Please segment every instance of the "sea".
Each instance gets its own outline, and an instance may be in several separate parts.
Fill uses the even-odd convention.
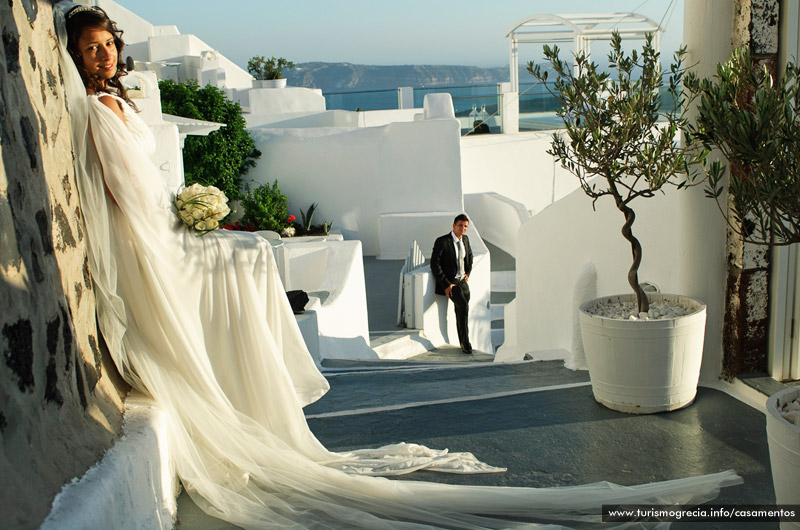
[[[456,117],[464,117],[482,115],[494,116],[498,110],[499,100],[497,83],[454,86],[448,85],[414,87],[414,108],[422,108],[425,94],[446,92],[451,94]],[[540,83],[520,83],[519,92],[520,130],[535,130],[559,128],[564,124],[555,112],[561,107],[558,100],[548,92],[546,86]],[[398,89],[376,89],[374,90],[360,90],[323,92],[326,102],[326,109],[337,109],[355,111],[398,109]],[[670,110],[674,107],[671,97],[662,88],[662,112]]]
[[[497,112],[498,104],[497,83],[454,86],[448,85],[414,87],[414,107],[422,108],[425,94],[448,92],[452,97],[456,116],[469,116],[474,109],[478,112],[483,109],[490,114]],[[398,109],[397,89],[376,89],[374,90],[360,90],[323,92],[327,108],[357,111]],[[520,113],[545,112],[555,112],[558,103],[541,84],[520,84]]]

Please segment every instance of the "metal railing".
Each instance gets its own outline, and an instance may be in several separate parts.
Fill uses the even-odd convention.
[[[351,90],[323,92],[326,103],[326,108],[330,110],[336,109],[353,111],[360,110],[364,111],[371,110],[386,110],[399,108],[398,89],[393,88],[389,89]]]
[[[501,92],[498,83],[481,83],[483,84],[425,86],[413,88],[413,108],[422,108],[425,94],[446,92],[451,94],[456,117],[462,122],[462,129],[471,129],[479,118],[476,114],[484,115],[492,133],[496,132],[502,120]],[[564,124],[556,114],[559,107],[558,100],[547,91],[545,86],[539,83],[521,84],[518,96],[520,130],[538,130],[560,128]],[[326,100],[326,108],[348,110],[386,110],[402,108],[401,88],[333,91],[322,93]],[[662,91],[662,113],[672,109],[674,104],[664,88]]]

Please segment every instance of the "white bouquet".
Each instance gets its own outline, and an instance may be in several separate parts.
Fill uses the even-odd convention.
[[[177,195],[174,202],[177,217],[187,226],[203,235],[219,227],[220,221],[230,214],[230,209],[227,204],[228,200],[224,192],[213,186],[206,187],[196,183],[182,189]]]

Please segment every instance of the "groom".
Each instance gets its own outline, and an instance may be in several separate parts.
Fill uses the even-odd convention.
[[[469,226],[469,220],[465,214],[460,214],[454,218],[453,231],[436,239],[434,245],[430,263],[431,269],[436,282],[436,294],[445,295],[453,301],[455,311],[459,341],[463,353],[472,354],[472,349],[468,335],[468,316],[470,295],[468,280],[472,268],[473,254],[469,242],[469,238],[465,235]]]

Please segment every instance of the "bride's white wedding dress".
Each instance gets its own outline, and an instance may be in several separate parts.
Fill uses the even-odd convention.
[[[715,497],[720,487],[741,481],[733,471],[629,488],[606,483],[548,489],[475,487],[395,480],[365,475],[396,475],[423,468],[459,472],[503,471],[480,462],[469,453],[451,454],[407,443],[344,454],[328,452],[310,432],[301,409],[327,392],[328,385],[308,353],[287,300],[267,241],[253,234],[219,230],[200,237],[186,229],[172,213],[173,194],[146,154],[154,146],[150,130],[124,102],[126,124],[94,96],[88,96],[65,50],[63,2],[58,6],[56,18],[72,124],[78,185],[85,222],[101,330],[120,372],[132,385],[151,395],[169,414],[169,442],[179,476],[196,503],[211,514],[247,528],[528,528],[530,524],[490,518],[486,515],[515,516],[530,520],[586,522],[599,520],[601,504],[652,502],[672,503],[701,502]]]

